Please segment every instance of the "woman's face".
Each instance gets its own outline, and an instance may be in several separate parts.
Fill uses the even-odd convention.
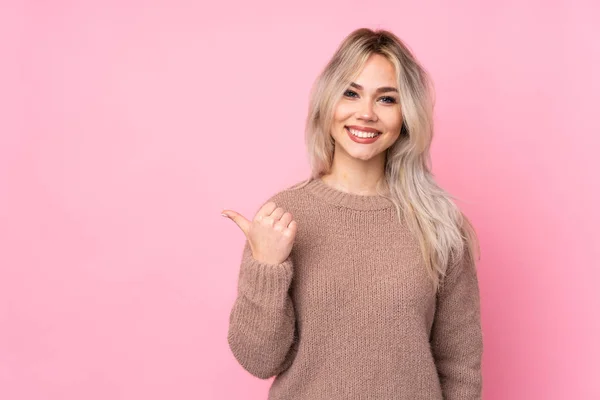
[[[341,151],[354,158],[367,161],[377,156],[385,158],[385,150],[391,146],[399,137],[402,125],[402,116],[399,101],[399,95],[394,66],[387,58],[378,54],[373,54],[369,58],[359,76],[349,86],[336,106],[331,134],[336,143],[336,152]],[[371,139],[372,132],[377,132],[377,136]],[[356,137],[355,133],[363,137]]]

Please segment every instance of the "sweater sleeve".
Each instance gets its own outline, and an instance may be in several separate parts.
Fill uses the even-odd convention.
[[[448,271],[444,284],[438,294],[436,311],[432,328],[431,343],[432,351],[436,364],[442,388],[444,400],[470,400],[481,399],[482,389],[481,361],[483,350],[483,344],[480,317],[480,295],[475,265],[467,250],[465,250],[465,258]]]
[[[296,324],[293,303],[288,292],[293,274],[293,265],[290,257],[280,264],[275,265],[258,262],[252,255],[248,240],[245,242],[239,276],[237,296],[230,314],[228,336],[229,346],[234,356],[243,368],[253,375],[262,379],[266,379],[281,373],[291,365],[296,353]]]

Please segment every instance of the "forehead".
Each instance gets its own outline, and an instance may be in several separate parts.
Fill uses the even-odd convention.
[[[372,54],[367,60],[353,81],[367,89],[374,88],[385,85],[388,86],[396,86],[396,73],[394,65],[384,56],[377,54]]]

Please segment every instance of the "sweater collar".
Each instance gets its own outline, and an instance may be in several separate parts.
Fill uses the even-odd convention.
[[[380,195],[362,195],[345,192],[333,187],[326,183],[320,177],[312,180],[305,186],[312,194],[328,203],[356,210],[376,210],[393,208],[394,204],[384,196]]]

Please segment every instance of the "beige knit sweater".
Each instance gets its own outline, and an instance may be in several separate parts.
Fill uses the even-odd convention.
[[[296,240],[290,256],[280,265],[263,264],[253,258],[247,240],[243,252],[238,282],[238,294],[230,315],[228,342],[232,353],[244,369],[263,380],[275,376],[269,392],[269,400],[404,400],[433,399],[460,400],[480,399],[482,390],[481,359],[483,350],[478,282],[473,262],[467,256],[460,267],[449,270],[442,292],[435,295],[428,278],[417,241],[398,220],[392,203],[384,197],[373,195],[366,196],[341,192],[318,179],[301,188],[283,190],[269,199],[292,214],[298,225]]]

